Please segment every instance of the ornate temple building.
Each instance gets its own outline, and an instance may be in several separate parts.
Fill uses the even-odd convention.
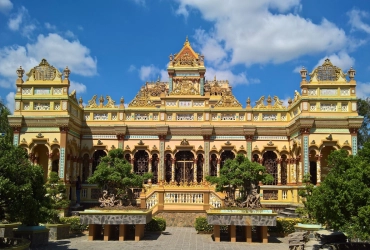
[[[286,107],[278,96],[263,96],[256,101],[247,100],[244,104],[234,97],[231,86],[227,79],[205,79],[204,57],[193,50],[187,39],[179,53],[169,56],[168,82],[146,82],[139,90],[136,96],[127,106],[122,98],[116,102],[109,95],[95,94],[85,107],[81,98],[77,98],[77,92],[70,89],[70,71],[67,66],[62,73],[44,59],[27,73],[24,81],[24,70],[20,67],[17,71],[15,106],[14,114],[8,118],[14,130],[14,145],[19,145],[27,151],[32,162],[43,166],[46,178],[49,171],[56,171],[72,190],[77,176],[81,176],[83,183],[92,175],[102,157],[111,149],[122,148],[126,158],[132,165],[133,171],[139,174],[153,172],[152,186],[164,186],[170,183],[192,183],[194,192],[200,188],[207,175],[217,176],[227,159],[232,159],[238,154],[244,154],[250,159],[263,165],[274,178],[272,185],[261,185],[261,202],[267,206],[300,203],[297,190],[302,187],[302,178],[308,172],[314,184],[319,185],[330,169],[327,163],[328,154],[333,150],[344,149],[355,156],[357,149],[357,131],[363,120],[357,112],[355,70],[351,69],[346,73],[327,60],[309,74],[304,67],[300,72],[301,78],[293,97]],[[82,202],[95,202],[101,192],[95,185],[83,184]],[[74,191],[69,198],[74,199]]]

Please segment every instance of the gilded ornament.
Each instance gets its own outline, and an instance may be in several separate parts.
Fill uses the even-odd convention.
[[[77,90],[73,90],[69,96],[70,98],[71,96],[72,100],[75,100],[73,101],[77,102],[76,91]]]
[[[86,104],[86,108],[98,108],[98,106],[96,102],[97,96],[98,95],[94,95],[90,101],[89,99],[87,106]]]
[[[106,105],[103,107],[108,108],[116,108],[115,103],[115,102],[108,94],[106,97],[107,102],[108,101]]]
[[[194,86],[192,81],[187,79],[185,76],[176,86],[170,94],[171,95],[199,95],[199,93],[197,89]]]
[[[234,96],[231,92],[232,91],[227,91],[223,96],[222,94],[222,98],[216,103],[215,107],[242,107],[242,106]]]
[[[265,97],[263,96],[261,96],[258,101],[255,102],[256,104],[254,108],[266,108],[265,103],[264,105],[264,101]]]
[[[283,106],[283,102],[278,98],[280,97],[274,96],[274,98],[273,98],[275,102],[274,103],[273,108],[284,109],[285,107]]]
[[[142,87],[138,94],[136,96],[133,101],[130,102],[129,107],[151,107],[155,106],[154,102],[150,99],[150,95],[148,89],[144,87]]]
[[[322,65],[313,70],[313,72],[309,74],[310,76],[310,82],[314,80],[321,81],[332,81],[345,80],[346,74],[338,67],[333,65],[329,59],[327,58]]]

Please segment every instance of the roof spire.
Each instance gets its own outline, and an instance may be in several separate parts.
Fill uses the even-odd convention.
[[[186,42],[185,40],[184,47],[186,45],[190,45],[190,43],[188,39],[188,34],[186,37]]]

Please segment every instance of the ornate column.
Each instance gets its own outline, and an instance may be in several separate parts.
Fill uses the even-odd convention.
[[[131,172],[134,172],[134,165],[135,159],[133,156],[130,161],[131,167]]]
[[[210,151],[210,135],[205,135],[203,136],[204,144],[204,156],[203,173],[203,180],[205,180],[206,176],[208,176],[210,172],[210,161],[209,157]]]
[[[287,160],[286,158],[287,164],[287,184],[288,186],[291,182],[291,166],[290,164],[291,160],[289,157]]]
[[[292,184],[297,184],[297,163],[299,160],[299,158],[292,158],[293,163],[292,166]]]
[[[72,161],[72,170],[73,172],[72,181],[75,181],[77,177],[77,156],[73,156]]]
[[[65,126],[59,128],[60,130],[60,149],[59,168],[59,178],[61,178],[65,180],[69,180],[70,174],[65,174],[65,165],[66,155],[67,137],[69,129],[69,128]]]
[[[165,158],[165,141],[166,135],[159,135],[160,145],[159,152],[160,150],[160,156],[159,158],[160,160],[158,168],[158,184],[161,181],[165,180],[165,168],[164,164]]]
[[[83,167],[83,162],[82,157],[78,157],[77,163],[78,167],[78,177],[79,175],[82,181]]]
[[[93,158],[90,158],[89,161],[89,177],[93,176],[92,175],[92,168]]]
[[[51,171],[52,173],[52,160],[53,154],[51,153],[46,153],[46,154],[48,157],[48,176],[49,178]]]
[[[277,185],[281,185],[281,165],[282,159],[280,158],[278,159],[277,160],[277,164],[278,162],[277,166],[278,178]]]
[[[14,146],[18,146],[19,144],[19,139],[21,127],[12,127],[13,131],[13,144]]]
[[[120,133],[121,134],[118,134],[116,135],[118,140],[118,148],[123,149],[124,147],[124,139],[125,135]]]
[[[220,166],[221,158],[218,158],[217,161],[217,177],[221,176],[220,175]]]
[[[351,140],[352,151],[352,155],[357,155],[357,151],[358,147],[357,138],[358,128],[350,128]]]
[[[295,173],[296,184],[301,184],[302,182],[302,171],[301,166],[302,168],[301,156],[299,156],[301,155],[297,156],[295,164],[296,174]]]
[[[30,153],[29,156],[29,161],[30,161],[33,166],[34,164],[35,158],[35,154],[34,153]]]
[[[149,158],[148,167],[148,173],[151,173],[152,171],[152,158]]]
[[[317,162],[315,163],[317,164],[316,167],[317,177],[317,181],[316,185],[320,185],[321,181],[321,161],[322,155],[320,154],[318,155],[316,155]]]
[[[175,174],[175,163],[176,159],[174,158],[172,158],[171,161],[171,182],[174,182]]]
[[[197,183],[197,159],[194,159],[193,162],[193,182],[196,183]]]
[[[245,138],[246,138],[246,142],[247,156],[250,161],[252,161],[252,145],[253,135],[246,135]]]
[[[302,146],[303,144],[302,151],[301,155],[302,154],[300,167],[300,178],[299,183],[303,182],[301,176],[309,173],[309,140],[310,128],[305,127],[307,128],[305,128],[301,128],[300,130],[302,137]],[[303,170],[302,168],[303,166]]]

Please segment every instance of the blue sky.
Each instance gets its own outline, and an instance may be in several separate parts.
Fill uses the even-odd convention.
[[[263,95],[276,95],[285,100],[294,95],[294,90],[299,89],[300,81],[299,69],[304,65],[310,72],[326,58],[330,58],[334,64],[346,71],[352,66],[357,70],[358,92],[359,97],[370,96],[370,1],[364,0],[258,0],[137,0],[77,1],[71,0],[55,1],[0,0],[0,97],[12,110],[14,105],[16,70],[20,65],[27,70],[35,66],[44,58],[61,70],[68,66],[71,70],[71,91],[76,88],[78,97],[82,97],[85,104],[94,95],[109,95],[118,103],[123,95],[126,104],[131,101],[146,81],[155,81],[159,75],[163,81],[167,79],[166,67],[169,60],[169,55],[180,51],[187,35],[194,49],[205,56],[207,70],[206,77],[212,80],[215,74],[219,80],[229,80],[236,98],[244,105],[249,96],[253,102]]]

